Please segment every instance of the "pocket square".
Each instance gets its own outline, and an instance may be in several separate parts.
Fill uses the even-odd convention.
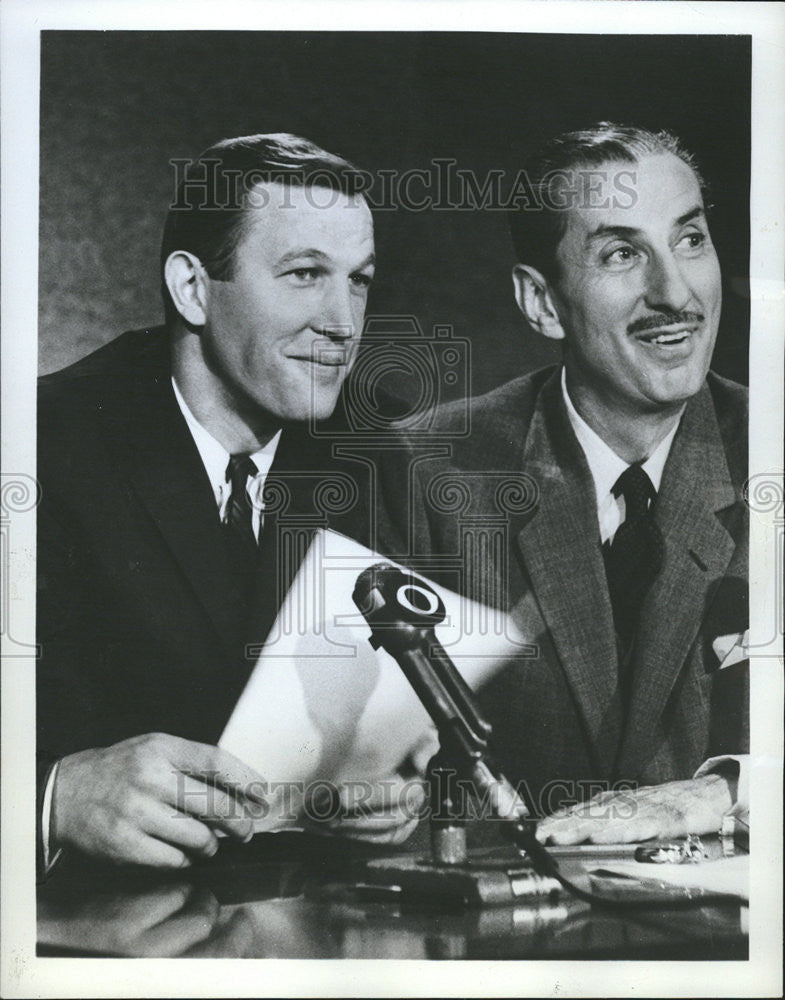
[[[716,637],[711,645],[719,663],[718,669],[723,669],[748,658],[749,629],[742,633],[733,633]]]

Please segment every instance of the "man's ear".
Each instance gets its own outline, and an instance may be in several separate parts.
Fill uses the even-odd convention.
[[[547,280],[538,270],[528,265],[516,264],[513,268],[512,275],[516,301],[519,308],[532,328],[548,338],[560,340],[566,337],[554,303]]]
[[[167,259],[164,268],[164,279],[174,305],[185,322],[191,326],[198,327],[204,326],[206,321],[207,305],[207,276],[199,259],[188,251],[173,251]]]

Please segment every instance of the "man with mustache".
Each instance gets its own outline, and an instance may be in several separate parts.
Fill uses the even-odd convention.
[[[528,791],[534,810],[552,815],[541,823],[539,837],[556,842],[633,840],[715,830],[744,793],[737,760],[725,759],[694,775],[710,756],[746,752],[748,727],[742,636],[747,626],[747,514],[741,491],[747,476],[747,390],[708,372],[720,318],[721,286],[718,258],[711,240],[702,180],[693,158],[674,135],[603,123],[550,141],[526,168],[533,198],[510,216],[517,261],[512,273],[517,304],[533,330],[563,345],[563,365],[519,378],[472,402],[470,435],[453,440],[450,468],[472,492],[468,517],[499,510],[492,471],[518,469],[531,476],[536,501],[530,510],[509,516],[507,556],[474,571],[487,590],[494,574],[524,634],[538,648],[535,657],[506,669],[482,693],[503,768]],[[428,523],[423,545],[441,553],[460,551],[458,519],[434,509],[434,489],[421,505]],[[463,426],[463,408],[449,406],[440,414],[439,430]],[[426,492],[436,471],[420,465]]]
[[[39,446],[38,635],[41,651],[37,672],[40,848],[44,867],[63,846],[118,861],[165,867],[184,866],[217,850],[217,831],[242,841],[250,837],[263,778],[216,745],[284,594],[263,487],[277,476],[295,514],[313,515],[318,483],[337,469],[324,438],[310,434],[310,423],[330,417],[356,352],[374,268],[373,223],[357,168],[299,137],[276,133],[225,140],[205,151],[184,176],[167,217],[160,257],[166,327],[129,332],[61,372],[43,378],[40,389]],[[400,827],[377,816],[374,837],[399,836]],[[357,467],[348,472],[363,493]],[[361,531],[355,509],[350,531]]]

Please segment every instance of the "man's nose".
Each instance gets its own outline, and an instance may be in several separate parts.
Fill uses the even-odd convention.
[[[659,308],[677,312],[685,310],[691,302],[692,290],[683,273],[681,263],[670,253],[653,255],[648,264],[646,279],[646,303],[652,308]]]
[[[355,332],[355,319],[352,293],[347,283],[340,281],[329,282],[320,306],[320,315],[316,318],[315,327],[318,332],[336,342],[342,342],[351,338]]]

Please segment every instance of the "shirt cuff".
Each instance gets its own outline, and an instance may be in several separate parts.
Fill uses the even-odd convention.
[[[738,776],[735,800],[731,809],[728,814],[737,818],[748,825],[749,820],[749,755],[732,755],[728,754],[713,757],[704,762],[695,773],[693,777],[698,778],[718,771],[732,762],[738,764]]]
[[[62,854],[61,848],[53,852],[51,824],[54,787],[59,767],[59,760],[51,768],[46,780],[42,804],[41,832],[44,874],[48,875]]]

